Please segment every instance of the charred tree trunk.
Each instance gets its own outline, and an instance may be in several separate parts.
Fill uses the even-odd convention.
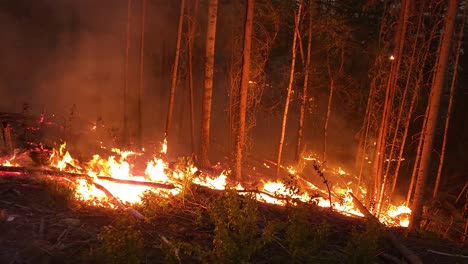
[[[130,38],[131,38],[130,34],[131,22],[132,4],[132,0],[128,0],[127,3],[128,4],[127,9],[126,37],[125,61],[124,64],[124,77],[123,100],[123,127],[122,142],[124,146],[127,146],[129,138],[127,109],[128,99],[128,93],[129,75],[128,70],[129,72],[129,64],[130,42]]]
[[[306,61],[305,63],[303,91],[302,95],[300,109],[298,124],[297,140],[296,151],[296,156],[295,154],[296,161],[299,161],[301,157],[302,143],[303,132],[304,122],[306,107],[308,99],[308,86],[311,56],[312,31],[312,17],[313,11],[312,9],[313,7],[312,2],[308,4],[310,8],[309,13],[308,37]]]
[[[189,90],[190,117],[191,123],[190,122],[191,134],[191,147],[192,155],[195,155],[195,126],[194,99],[193,76],[193,45],[195,34],[195,21],[198,14],[198,7],[199,3],[198,0],[195,0],[194,5],[194,9],[192,13],[192,17],[189,21],[188,26],[188,54],[187,52],[188,60],[188,76],[187,74]]]
[[[410,217],[409,230],[410,232],[419,231],[419,226],[421,221],[425,184],[428,174],[431,155],[437,122],[437,119],[443,87],[444,79],[446,74],[449,57],[451,43],[458,7],[458,0],[449,0],[445,20],[445,24],[441,40],[441,48],[434,78],[431,89],[430,109],[426,129],[424,132],[425,135],[420,165],[416,185],[414,201],[412,208],[412,213]]]
[[[454,65],[453,66],[453,73],[450,90],[448,107],[446,116],[443,139],[441,150],[440,159],[436,180],[433,192],[433,196],[434,200],[437,196],[444,162],[448,132],[450,124],[450,120],[453,104],[453,96],[455,93],[455,87],[459,62],[459,59],[461,51],[463,35],[466,13],[466,5],[460,27],[458,42],[455,52],[456,52]]]
[[[292,88],[294,81],[295,66],[296,58],[296,49],[298,33],[303,1],[301,0],[299,3],[299,7],[296,15],[295,16],[295,31],[293,35],[292,51],[292,55],[290,73],[289,82],[287,91],[287,95],[285,105],[282,122],[281,132],[278,150],[276,175],[279,176],[280,169],[281,165],[282,154],[286,128],[287,119]]]
[[[170,92],[168,105],[168,109],[166,123],[164,139],[166,143],[168,140],[169,132],[171,124],[173,112],[173,108],[178,76],[178,70],[180,50],[182,35],[183,23],[185,4],[185,0],[181,0],[180,11],[178,23],[178,27],[177,36],[175,56],[172,72],[172,76]]]
[[[142,92],[144,88],[144,48],[145,40],[146,6],[146,0],[142,0],[141,19],[141,29],[140,52],[140,67],[139,86],[137,98],[137,117],[138,123],[137,132],[138,148],[141,149],[143,145],[142,119]]]
[[[202,108],[202,121],[200,141],[200,149],[198,162],[203,167],[209,167],[210,163],[208,154],[210,142],[210,131],[211,109],[212,101],[213,79],[215,48],[216,26],[218,2],[217,0],[209,0],[208,21],[208,27],[206,37],[206,45],[205,68],[205,73],[204,90]]]
[[[241,81],[239,92],[239,97],[238,124],[235,147],[235,165],[234,172],[236,179],[241,180],[242,176],[243,150],[245,143],[245,134],[246,120],[247,102],[248,90],[250,75],[250,64],[251,54],[252,36],[253,28],[254,6],[254,0],[247,0],[246,15],[244,31],[243,56],[242,64]]]

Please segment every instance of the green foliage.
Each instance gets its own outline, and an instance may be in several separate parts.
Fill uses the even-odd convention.
[[[215,227],[214,231],[213,250],[213,257],[220,263],[245,263],[249,261],[254,253],[261,247],[261,239],[257,224],[259,220],[256,202],[252,197],[247,196],[241,199],[235,192],[229,191],[219,200],[214,202],[210,207],[210,215]]]
[[[159,194],[152,190],[149,190],[144,192],[141,198],[141,203],[134,206],[146,217],[146,218],[149,223],[156,217],[162,213],[166,212],[171,209],[171,204],[169,199],[163,197]]]
[[[190,187],[192,186],[195,176],[193,170],[195,167],[193,160],[189,157],[180,157],[178,163],[177,161],[176,168],[174,178],[173,180],[180,184],[182,197],[187,197],[187,195],[192,194]]]
[[[360,264],[373,263],[378,253],[379,247],[379,243],[381,236],[381,228],[378,223],[369,220],[363,230],[357,230],[359,229],[354,225],[351,235],[351,237],[346,246],[344,251],[348,254],[347,263],[353,263]]]
[[[57,177],[57,178],[44,177],[39,180],[40,184],[44,186],[44,188],[49,196],[48,198],[53,202],[58,205],[63,206],[67,206],[77,205],[77,203],[72,203],[76,200],[75,195],[76,189],[76,185],[72,182],[67,179],[63,178],[63,179]]]
[[[128,219],[124,216],[119,216],[119,220],[113,224],[104,227],[98,236],[98,240],[102,243],[97,249],[92,249],[91,255],[93,260],[103,263],[121,264],[133,264],[140,263],[140,260],[143,253],[143,240],[139,231],[135,228],[130,219]]]
[[[308,211],[303,208],[295,207],[290,209],[290,212],[288,220],[288,226],[286,230],[286,240],[288,249],[292,256],[294,261],[298,263],[319,263],[320,254],[322,253],[327,241],[327,236],[329,229],[328,225],[324,222],[322,224],[312,227],[308,217]]]

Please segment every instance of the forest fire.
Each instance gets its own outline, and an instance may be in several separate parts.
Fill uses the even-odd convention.
[[[240,194],[253,193],[258,201],[279,205],[294,204],[298,202],[307,203],[314,203],[321,207],[331,207],[335,210],[349,216],[364,216],[361,212],[354,206],[349,187],[343,188],[332,186],[332,204],[327,198],[327,191],[305,180],[300,192],[297,186],[291,186],[280,181],[263,181],[255,190],[246,190],[240,182],[236,185],[228,184],[229,171],[223,171],[218,175],[204,175],[189,161],[185,161],[175,168],[170,168],[169,164],[161,157],[154,157],[146,163],[143,175],[135,175],[131,172],[136,165],[131,163],[131,158],[142,155],[142,153],[112,149],[113,154],[105,159],[96,153],[89,162],[81,163],[68,152],[65,143],[51,153],[49,166],[63,173],[76,173],[84,176],[76,180],[76,198],[90,203],[94,205],[115,207],[110,203],[107,191],[120,202],[130,204],[140,203],[145,192],[152,191],[163,197],[167,197],[180,194],[187,184],[194,184],[216,190],[234,189]],[[381,222],[391,226],[407,226],[410,209],[402,205],[398,206],[391,205],[386,213],[382,213],[380,217]],[[15,157],[3,159],[2,166],[20,166],[15,163]],[[285,168],[294,180],[301,180],[293,167]],[[346,172],[339,166],[337,169],[332,169],[332,173],[345,176]],[[166,184],[174,188],[156,188],[149,183],[158,184]],[[167,150],[167,143],[163,143],[162,151]]]

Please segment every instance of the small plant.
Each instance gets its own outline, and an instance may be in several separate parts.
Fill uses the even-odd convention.
[[[171,205],[170,200],[166,198],[162,198],[161,195],[151,190],[149,190],[144,192],[141,198],[141,203],[135,205],[139,211],[140,209],[142,213],[147,219],[150,223],[153,219],[162,213],[168,211]]]
[[[229,191],[219,201],[215,201],[210,207],[210,216],[214,224],[213,257],[220,263],[244,263],[249,261],[254,253],[261,247],[261,239],[257,224],[258,220],[257,206],[254,199],[249,196],[241,199],[235,192]]]
[[[50,199],[55,203],[61,206],[71,206],[75,200],[76,186],[74,183],[65,178],[62,179],[58,178],[44,177],[39,180],[41,185],[43,185]]]
[[[96,262],[118,264],[136,264],[141,262],[140,260],[143,253],[143,240],[140,232],[136,230],[131,220],[123,216],[119,216],[119,220],[113,224],[103,227],[102,231],[99,233],[98,238],[101,244],[98,248],[92,250],[91,255]]]
[[[196,168],[193,162],[192,158],[189,157],[185,158],[183,157],[178,159],[180,160],[177,162],[175,171],[173,176],[175,181],[179,183],[181,187],[181,193],[183,198],[187,197],[188,194],[191,194],[191,189],[190,189],[193,183],[195,176],[195,172]]]
[[[288,249],[292,256],[294,261],[298,263],[319,263],[319,257],[325,247],[327,240],[327,236],[329,229],[328,225],[326,223],[316,226],[311,226],[306,209],[297,207],[291,208],[290,209],[288,224],[286,231],[286,240]]]
[[[326,178],[321,168],[323,164],[324,163],[320,164],[318,162],[314,160],[313,168],[317,173],[323,180],[323,182],[326,186],[327,187],[330,205],[330,209],[332,209],[333,208],[332,203],[331,196],[331,192],[328,180]]]
[[[379,243],[381,236],[381,228],[377,222],[373,221],[368,221],[364,229],[360,231],[355,225],[352,230],[351,237],[346,246],[345,251],[349,257],[348,256],[347,262],[350,263],[362,264],[369,263],[374,263],[375,257],[377,256],[379,248]]]

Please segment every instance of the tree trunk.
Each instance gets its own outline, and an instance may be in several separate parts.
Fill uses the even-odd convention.
[[[432,84],[431,91],[430,109],[426,129],[424,132],[425,135],[420,165],[416,185],[414,201],[412,208],[412,213],[410,217],[409,230],[410,232],[419,231],[419,226],[421,221],[425,184],[428,174],[429,167],[435,132],[437,124],[437,119],[443,87],[444,80],[446,73],[449,58],[451,39],[453,34],[455,21],[458,8],[458,0],[449,0],[448,5],[444,28],[441,39],[441,47],[438,64],[437,63],[435,77]]]
[[[295,16],[295,31],[293,35],[292,54],[289,83],[287,91],[287,95],[285,105],[282,122],[281,133],[278,150],[276,176],[279,176],[280,169],[281,165],[282,153],[285,135],[287,119],[292,88],[294,80],[295,65],[296,59],[296,47],[298,32],[299,25],[301,14],[303,2],[302,0],[299,2],[299,6],[297,14]]]
[[[244,33],[243,54],[241,78],[241,85],[239,91],[239,99],[238,124],[235,148],[235,163],[234,174],[237,180],[242,180],[242,175],[243,152],[245,141],[245,133],[246,119],[247,103],[248,89],[250,78],[250,61],[252,38],[253,27],[254,5],[255,0],[247,0],[246,15]]]
[[[166,143],[168,140],[169,132],[171,124],[173,112],[173,108],[174,102],[175,92],[177,84],[178,73],[178,69],[180,50],[182,34],[185,4],[185,0],[181,0],[180,11],[178,23],[178,28],[176,46],[175,57],[172,72],[172,77],[169,97],[168,108],[165,131],[164,140]]]
[[[459,34],[458,42],[456,50],[455,61],[453,67],[453,75],[452,77],[449,98],[449,102],[447,111],[446,116],[444,131],[442,147],[441,148],[440,161],[439,165],[435,184],[433,192],[433,198],[436,199],[438,191],[444,162],[449,125],[450,125],[450,118],[452,110],[453,104],[453,96],[455,92],[455,87],[457,75],[459,61],[459,57],[461,52],[461,48],[465,21],[466,12],[466,8],[465,6],[464,14],[461,23]]]
[[[312,11],[313,6],[311,1],[310,5],[309,16],[309,22],[308,35],[307,52],[304,73],[304,78],[303,91],[302,95],[298,124],[297,140],[296,151],[296,156],[295,154],[296,161],[299,161],[301,157],[303,132],[305,112],[308,99],[308,86],[310,66],[311,56],[312,31]]]
[[[324,126],[324,140],[323,157],[323,161],[326,161],[327,157],[327,143],[328,133],[327,135],[328,129],[329,121],[331,114],[331,108],[334,91],[334,82],[333,77],[330,81],[330,88],[328,102],[326,118]]]
[[[129,138],[128,127],[127,105],[128,103],[128,93],[129,73],[128,75],[129,67],[129,63],[130,41],[131,16],[132,10],[132,0],[128,0],[127,12],[126,35],[126,46],[125,53],[124,74],[124,78],[123,101],[123,127],[122,142],[124,146],[127,146]]]
[[[198,12],[198,7],[199,1],[195,0],[194,5],[194,9],[192,13],[192,17],[188,24],[188,75],[189,95],[190,111],[190,116],[191,124],[190,122],[191,132],[191,147],[192,155],[195,155],[195,126],[194,99],[193,76],[193,44],[195,33],[195,22]]]
[[[417,151],[413,168],[411,179],[408,190],[406,202],[406,206],[409,206],[412,194],[416,180],[417,176],[417,172],[420,165],[421,155],[423,147],[425,134],[422,132],[426,130],[427,125],[427,121],[430,109],[430,99],[429,97],[428,103],[426,107],[423,124],[421,130],[420,138],[419,138]]]
[[[208,22],[206,38],[205,74],[204,89],[202,108],[202,120],[200,140],[200,147],[198,163],[203,167],[209,167],[210,163],[208,154],[210,142],[210,129],[211,111],[212,101],[214,61],[215,51],[216,24],[217,16],[218,0],[210,0],[209,3],[208,18]]]
[[[411,117],[412,116],[416,100],[419,93],[419,82],[421,79],[421,77],[419,78],[413,91],[413,95],[411,99],[410,105],[408,110],[404,124],[403,123],[404,131],[402,137],[398,156],[397,157],[397,164],[395,170],[390,193],[389,197],[389,201],[391,201],[396,185],[399,175],[399,171],[408,134]],[[418,44],[418,39],[415,39],[412,49],[412,54],[411,56],[409,69],[406,77],[405,92],[409,91],[411,77],[414,69],[420,65],[415,66],[416,55]],[[416,36],[419,36],[423,20],[424,14],[422,10],[419,14],[418,23],[416,32]],[[425,52],[423,58],[422,62],[425,63],[427,56],[427,52]],[[399,132],[395,129],[395,135]],[[396,143],[394,137],[394,144]],[[393,158],[391,154],[390,159]],[[402,114],[400,111],[399,116]],[[388,167],[387,172],[388,174]],[[422,70],[419,71],[422,72]]]
[[[394,131],[394,133],[387,164],[385,171],[383,175],[383,180],[382,185],[380,188],[380,193],[378,194],[379,200],[377,206],[377,214],[380,214],[380,210],[382,206],[384,194],[387,185],[391,162],[393,158],[398,132],[400,128],[401,119],[406,100],[407,95],[408,91],[408,87],[405,87],[401,101],[401,103]],[[399,45],[395,55],[397,60],[397,65],[394,67],[396,68],[394,73],[392,82],[389,84],[394,87],[393,90],[397,88],[396,86],[398,81],[400,65],[402,60],[403,52],[403,47],[405,43],[406,37],[406,33],[410,10],[410,0],[404,0],[402,3],[402,20],[400,21],[401,25],[401,32],[398,39],[399,43],[396,45]],[[382,159],[384,158],[384,154],[382,154]],[[383,163],[381,165],[383,168]]]
[[[140,52],[140,67],[139,86],[137,98],[137,117],[138,123],[137,132],[138,148],[141,149],[143,145],[142,132],[142,93],[144,86],[144,54],[145,34],[145,30],[146,8],[146,0],[142,0],[141,19],[141,29]]]

